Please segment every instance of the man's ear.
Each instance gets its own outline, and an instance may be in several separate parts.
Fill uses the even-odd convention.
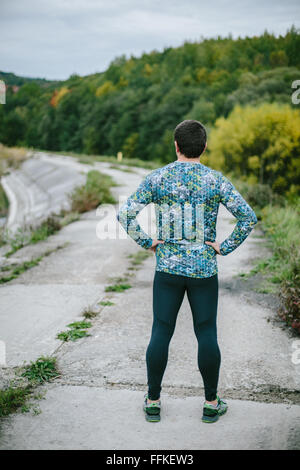
[[[176,140],[175,139],[174,143],[176,151],[179,152],[179,150],[178,145]]]

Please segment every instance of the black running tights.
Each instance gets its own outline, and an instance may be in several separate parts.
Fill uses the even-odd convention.
[[[194,330],[198,343],[198,367],[204,383],[206,401],[214,401],[216,397],[221,358],[217,340],[217,328],[216,323],[218,299],[218,274],[208,278],[195,278],[155,271],[153,286],[153,322],[151,338],[146,353],[146,358],[148,381],[148,397],[154,401],[160,398],[162,380],[167,365],[169,344],[174,332],[178,313],[186,291],[192,313]]]

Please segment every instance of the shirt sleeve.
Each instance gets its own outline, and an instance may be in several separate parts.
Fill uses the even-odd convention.
[[[220,173],[221,177],[220,188],[220,201],[237,220],[237,222],[232,232],[220,245],[220,252],[223,256],[227,255],[236,249],[248,236],[257,222],[256,214],[230,181],[225,176]]]
[[[150,175],[148,175],[142,182],[137,189],[127,200],[120,209],[117,215],[117,219],[130,237],[139,245],[143,248],[147,249],[151,247],[153,240],[140,226],[137,220],[137,216],[142,209],[152,202],[153,196]]]

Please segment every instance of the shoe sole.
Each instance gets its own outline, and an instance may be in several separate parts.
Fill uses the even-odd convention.
[[[143,409],[145,416],[145,418],[147,422],[159,422],[161,418],[160,415],[161,414],[148,414],[143,405]]]
[[[145,418],[147,422],[153,422],[151,423],[160,422],[160,416],[150,415],[149,416],[146,412],[145,414]]]

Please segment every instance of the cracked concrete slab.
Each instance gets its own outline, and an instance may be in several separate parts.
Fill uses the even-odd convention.
[[[171,396],[164,396],[161,423],[150,424],[145,421],[142,409],[143,393],[130,390],[108,390],[104,388],[81,386],[61,386],[53,385],[48,387],[46,399],[41,402],[42,413],[37,416],[21,415],[15,416],[13,427],[6,425],[0,435],[0,449],[22,450],[31,449],[68,449],[94,450],[99,449],[116,450],[146,449],[193,450],[197,449],[228,450],[247,450],[298,449],[300,437],[300,418],[299,407],[280,404],[268,404],[234,400],[228,400],[229,410],[215,425],[208,425],[201,422],[201,400],[197,397],[178,398]]]

